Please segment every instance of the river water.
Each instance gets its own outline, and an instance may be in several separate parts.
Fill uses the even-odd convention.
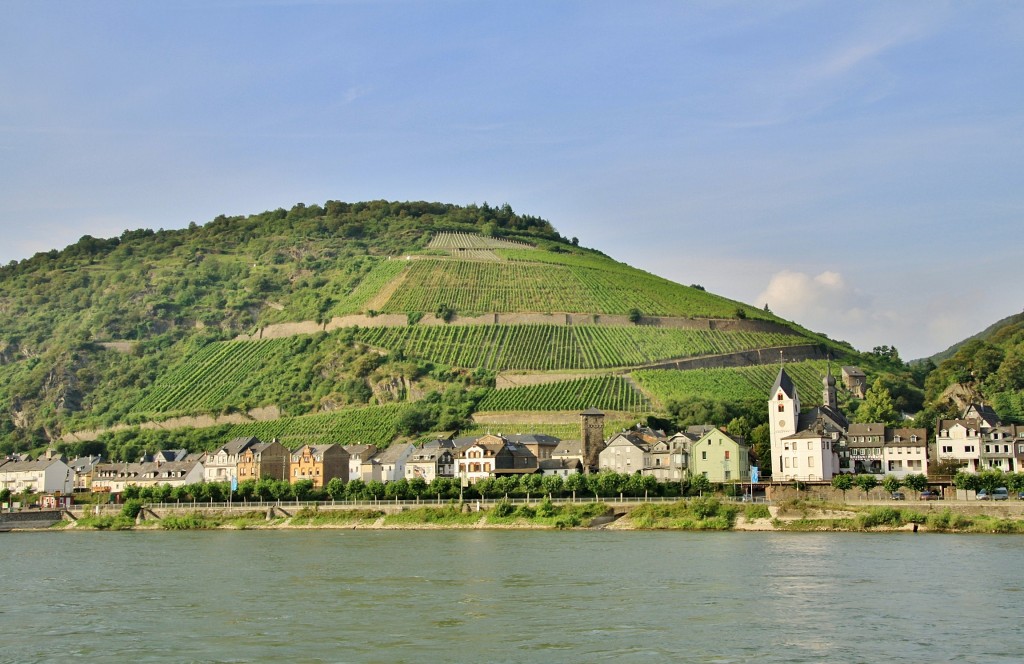
[[[1019,537],[892,534],[708,533],[584,531],[305,531],[8,533],[0,538],[0,662],[640,662],[1019,662],[1024,656],[1024,540]]]

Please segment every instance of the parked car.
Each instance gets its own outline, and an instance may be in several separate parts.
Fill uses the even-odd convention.
[[[891,499],[894,500],[905,500],[905,494],[902,492],[896,491],[891,493]]]
[[[1024,491],[1022,491],[1018,493],[1018,500],[1024,500]]]
[[[926,500],[924,501],[935,500],[939,500],[940,498],[939,494],[935,491],[925,490],[920,493],[920,500]]]
[[[999,487],[994,490],[992,494],[992,500],[1008,500],[1008,489],[1005,487]]]
[[[977,500],[990,500],[991,497],[987,490],[983,489],[976,493]]]

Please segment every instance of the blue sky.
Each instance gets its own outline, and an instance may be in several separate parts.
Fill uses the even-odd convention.
[[[659,275],[758,305],[863,349],[889,343],[907,359],[928,355],[1024,307],[1021,241],[1024,231],[1024,4],[1011,2],[727,2],[343,1],[61,2],[6,0],[0,14],[0,262],[72,243],[85,234],[108,238],[128,228],[170,228],[301,203],[382,199],[502,204],[549,219],[565,235]]]

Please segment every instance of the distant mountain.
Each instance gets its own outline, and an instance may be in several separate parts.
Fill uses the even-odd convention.
[[[987,340],[997,333],[1000,329],[1011,325],[1015,325],[1024,322],[1024,313],[1020,313],[1009,316],[994,323],[978,333],[954,344],[944,350],[929,357],[911,361],[910,364],[916,364],[930,361],[937,365],[947,358],[951,357],[963,346],[969,342],[977,340]]]

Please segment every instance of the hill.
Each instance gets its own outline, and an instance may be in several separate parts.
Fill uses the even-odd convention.
[[[1016,325],[1024,321],[1024,313],[1018,313],[1004,318],[990,325],[980,332],[954,344],[946,349],[927,358],[912,361],[911,364],[930,362],[937,364],[953,356],[961,348],[965,345],[973,341],[986,341],[1004,327]]]
[[[470,427],[474,411],[535,411],[539,428],[545,415],[597,405],[628,421],[660,412],[673,394],[628,377],[634,371],[758,364],[856,353],[758,308],[660,278],[562,238],[547,221],[502,207],[374,201],[354,204],[330,202],[242,217],[222,217],[181,230],[136,230],[111,239],[82,238],[77,244],[0,267],[0,449],[7,452],[39,448],[60,440],[80,451],[93,440],[116,457],[174,440],[199,448],[228,433],[274,435],[290,441],[369,439],[385,445],[396,436]],[[552,385],[503,394],[494,387],[505,374]]]

